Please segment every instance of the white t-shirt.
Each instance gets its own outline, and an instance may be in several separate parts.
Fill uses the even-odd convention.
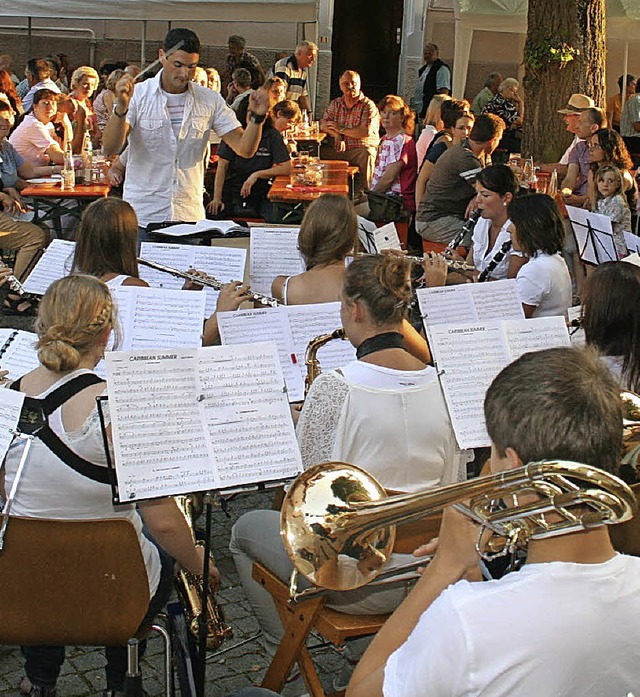
[[[491,225],[491,221],[481,217],[477,222],[474,228],[473,235],[473,262],[476,269],[480,272],[484,270],[501,248],[504,243],[511,240],[511,236],[507,230],[510,223],[509,218],[502,227],[491,250],[487,250],[489,238],[489,232]],[[509,253],[506,253],[499,264],[495,267],[491,273],[491,278],[499,280],[507,278],[509,259]]]
[[[500,580],[476,583],[461,581],[446,589],[422,615],[407,641],[388,659],[385,669],[383,691],[385,697],[624,697],[633,690],[638,695],[640,676],[640,558],[617,555],[603,564],[581,564],[558,562],[526,565],[521,571],[510,574]]]
[[[522,303],[535,306],[533,317],[560,316],[566,316],[567,310],[571,305],[572,299],[572,288],[570,276],[565,262],[560,254],[549,255],[543,253],[539,253],[520,268],[516,277],[517,287]]]

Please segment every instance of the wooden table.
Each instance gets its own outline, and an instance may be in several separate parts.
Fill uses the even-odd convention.
[[[289,175],[283,175],[275,178],[268,195],[269,200],[277,202],[296,203],[309,203],[326,193],[332,193],[346,196],[350,196],[350,186],[349,181],[358,171],[358,167],[352,166],[345,161],[320,160],[320,164],[324,165],[323,184],[316,187],[302,186],[291,187]]]
[[[84,210],[91,202],[100,198],[107,197],[111,189],[110,185],[104,182],[88,185],[76,185],[73,189],[62,191],[60,182],[50,185],[36,185],[28,186],[20,192],[21,196],[29,199],[34,211],[33,223],[51,222],[58,236],[62,234],[61,218],[65,215],[80,219]]]

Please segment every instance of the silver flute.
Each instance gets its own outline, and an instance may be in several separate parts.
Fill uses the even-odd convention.
[[[226,284],[211,276],[207,276],[203,277],[193,273],[184,272],[157,262],[148,260],[138,257],[137,262],[148,267],[192,282],[202,286],[209,287],[219,291]],[[248,294],[251,299],[265,306],[276,307],[281,304],[276,298],[260,293],[255,292],[249,289]]]
[[[10,289],[16,293],[21,296],[28,295],[24,288],[22,284],[15,275],[11,274],[6,277],[6,281],[8,284]],[[4,269],[9,268],[6,264],[0,262],[0,269]]]

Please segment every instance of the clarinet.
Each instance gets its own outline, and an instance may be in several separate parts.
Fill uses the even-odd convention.
[[[509,239],[502,244],[500,248],[495,254],[482,272],[478,275],[478,282],[483,282],[487,281],[491,274],[497,266],[504,258],[510,250],[512,246],[512,241]]]
[[[6,280],[8,284],[10,289],[15,292],[20,296],[29,295],[25,290],[22,284],[15,275],[11,274],[6,277]],[[0,268],[8,268],[6,264],[0,262]]]
[[[481,209],[477,209],[472,212],[470,217],[466,220],[461,230],[456,236],[448,245],[449,249],[454,250],[468,239],[470,241],[472,237],[475,226],[481,215]],[[470,246],[469,244],[465,244],[466,247]]]

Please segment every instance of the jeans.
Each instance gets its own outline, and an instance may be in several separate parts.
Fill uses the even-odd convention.
[[[65,646],[22,646],[22,652],[25,658],[25,673],[34,686],[51,688],[55,687],[65,656]],[[149,625],[153,619],[162,609],[170,598],[173,589],[174,569],[174,561],[166,552],[156,545],[159,552],[161,564],[161,573],[159,583],[155,593],[150,601],[148,609],[141,626]],[[105,665],[106,685],[108,690],[122,691],[127,667],[127,646],[122,646],[105,647],[106,667]],[[139,658],[143,657],[146,647],[146,639],[139,642]],[[144,530],[146,536],[155,543],[146,530]]]

